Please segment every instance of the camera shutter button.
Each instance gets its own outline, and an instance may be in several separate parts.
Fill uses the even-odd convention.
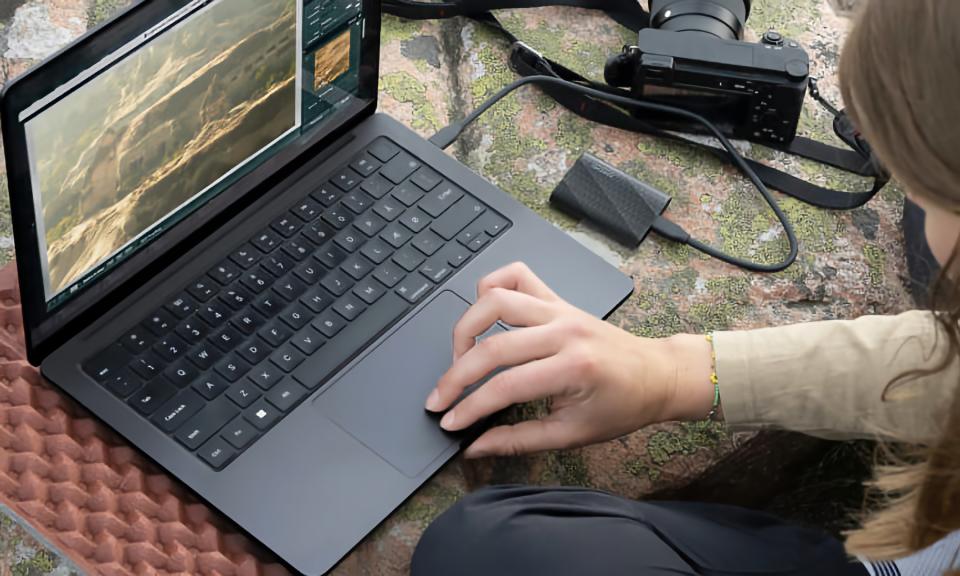
[[[782,46],[784,41],[783,35],[776,31],[772,30],[768,30],[763,34],[762,41],[763,43],[774,46]]]
[[[786,63],[785,70],[790,79],[796,81],[800,81],[808,77],[809,72],[809,68],[807,63],[801,60],[792,60]]]

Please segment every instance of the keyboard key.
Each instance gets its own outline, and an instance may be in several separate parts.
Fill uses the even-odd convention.
[[[368,154],[363,154],[349,165],[353,170],[365,178],[377,171],[382,164]]]
[[[466,198],[454,204],[452,208],[441,216],[431,224],[431,228],[439,235],[446,240],[451,240],[473,221],[485,211],[484,206],[471,198]]]
[[[250,268],[258,262],[262,255],[258,250],[248,243],[233,253],[230,258],[233,262],[245,270]]]
[[[222,360],[215,366],[215,370],[229,382],[234,382],[241,378],[249,369],[250,365],[240,358],[235,354],[231,354]]]
[[[402,204],[391,196],[387,196],[378,202],[374,207],[373,211],[378,215],[388,221],[392,221],[398,217],[402,213],[405,208]]]
[[[353,320],[365,310],[366,305],[353,295],[346,295],[333,304],[332,309],[349,321]]]
[[[201,302],[206,302],[216,294],[217,288],[214,283],[204,278],[201,278],[192,283],[187,289],[187,292],[191,294],[196,299]]]
[[[335,174],[331,181],[336,186],[345,192],[350,191],[361,182],[361,176],[348,167]]]
[[[259,338],[254,337],[243,344],[238,348],[239,355],[250,364],[257,364],[268,357],[271,350],[268,344]]]
[[[245,289],[239,286],[222,293],[219,298],[225,304],[234,311],[239,310],[246,306],[252,300],[252,295]]]
[[[420,163],[410,155],[404,152],[400,152],[382,167],[380,174],[395,184],[399,184],[420,167]]]
[[[382,218],[371,212],[358,218],[354,223],[354,227],[355,227],[368,237],[372,237],[385,227],[386,223]]]
[[[440,253],[445,258],[447,263],[456,268],[460,266],[470,258],[471,253],[468,249],[457,243],[453,243],[446,246]]]
[[[209,339],[215,346],[224,352],[228,352],[238,345],[243,338],[243,335],[233,325],[228,325],[222,329]]]
[[[481,223],[475,222],[457,235],[456,239],[460,243],[466,246],[478,236],[485,234]]]
[[[230,314],[230,312],[221,304],[217,302],[213,302],[209,304],[201,306],[198,315],[202,320],[212,327],[219,327],[226,321]]]
[[[484,231],[486,233],[491,236],[497,236],[501,231],[507,227],[508,223],[507,221],[498,215],[492,212],[488,212],[477,223]]]
[[[387,287],[391,288],[397,284],[406,274],[406,272],[396,264],[392,262],[387,262],[376,269],[372,276]]]
[[[263,317],[252,310],[248,309],[239,314],[230,321],[241,332],[247,335],[252,334],[264,324],[266,320]]]
[[[361,253],[375,264],[379,264],[388,258],[393,251],[393,248],[387,244],[380,238],[375,238],[364,245],[361,249]]]
[[[278,320],[274,320],[268,325],[259,331],[259,335],[273,347],[277,347],[287,340],[293,332],[284,324]]]
[[[213,269],[207,274],[220,284],[225,286],[234,280],[240,273],[240,269],[229,260],[226,260],[213,268]]]
[[[323,221],[334,228],[339,230],[344,228],[352,222],[354,215],[350,210],[346,208],[341,204],[337,204],[324,212],[322,216]]]
[[[250,371],[247,377],[247,379],[254,383],[263,390],[268,390],[278,381],[283,377],[283,372],[271,362],[264,361]]]
[[[267,293],[255,299],[253,306],[256,310],[268,318],[274,316],[279,310],[282,305],[282,299],[276,296],[272,293]]]
[[[288,325],[292,330],[298,330],[307,324],[314,315],[311,311],[298,302],[287,308],[280,314],[279,319]]]
[[[385,179],[382,175],[377,174],[365,180],[361,185],[361,189],[365,191],[367,194],[376,199],[380,199],[393,189],[393,183]]]
[[[397,186],[392,192],[392,196],[408,207],[413,205],[419,201],[424,194],[423,190],[409,182],[405,182]]]
[[[224,439],[235,448],[242,450],[251,444],[259,435],[259,433],[252,424],[245,420],[242,416],[238,416],[224,427],[220,432],[220,437]]]
[[[451,274],[454,269],[444,258],[431,258],[419,268],[419,272],[432,282],[438,284],[442,282]]]
[[[254,293],[259,294],[269,287],[273,280],[268,274],[257,271],[254,271],[243,274],[240,281],[241,285],[245,287]]]
[[[398,248],[412,238],[412,234],[409,230],[397,223],[394,223],[386,227],[387,228],[379,236],[396,249]]]
[[[321,282],[321,284],[327,291],[336,296],[341,296],[354,285],[354,281],[342,271],[338,269],[326,275]]]
[[[324,206],[328,207],[334,204],[341,194],[340,191],[333,186],[326,185],[310,194],[310,197],[317,201]]]
[[[234,383],[226,392],[226,397],[243,409],[248,406],[261,397],[261,392],[259,388],[247,380]]]
[[[328,309],[315,319],[311,325],[322,333],[327,339],[332,338],[346,326],[346,323],[341,316]]]
[[[286,372],[290,372],[300,364],[304,358],[302,354],[290,345],[283,345],[270,356],[270,360],[281,369]]]
[[[209,329],[207,328],[206,324],[201,321],[198,316],[194,316],[176,327],[176,334],[189,343],[196,343],[201,341],[207,337]]]
[[[157,339],[154,335],[141,327],[132,330],[122,337],[120,342],[126,350],[132,354],[136,355],[149,349],[151,345]]]
[[[356,214],[360,214],[362,213],[373,204],[373,199],[360,191],[355,191],[345,196],[342,201],[345,206]]]
[[[210,373],[202,376],[191,385],[192,388],[208,400],[214,399],[228,389],[229,383],[216,373]]]
[[[320,286],[314,286],[298,300],[309,308],[312,312],[316,314],[321,312],[333,302],[333,297],[324,289]]]
[[[205,400],[193,390],[187,389],[182,391],[162,405],[156,412],[152,420],[161,430],[167,433],[172,432],[182,425],[205,406]]]
[[[125,399],[135,392],[140,389],[143,384],[142,380],[128,368],[122,368],[117,371],[113,372],[111,377],[104,382],[107,389],[120,398]]]
[[[281,415],[280,411],[264,400],[260,400],[251,407],[244,413],[244,417],[254,425],[258,429],[261,431],[267,431],[271,426],[277,422]]]
[[[217,401],[211,403],[204,407],[180,428],[175,435],[176,439],[189,449],[194,450],[204,443],[225,425],[239,414],[239,409],[225,398],[221,398]]]
[[[400,265],[404,269],[409,272],[416,270],[423,262],[425,259],[425,255],[409,246],[401,249],[393,256],[393,261]]]
[[[271,253],[281,242],[282,238],[270,229],[266,229],[260,233],[251,241],[253,245],[264,253]]]
[[[201,370],[208,370],[218,360],[223,356],[219,349],[208,343],[206,343],[198,347],[193,348],[187,355],[188,359]]]
[[[356,251],[365,240],[362,234],[354,228],[349,228],[339,233],[334,239],[334,243],[346,252],[349,253]]]
[[[288,378],[283,380],[267,393],[265,397],[268,402],[282,412],[286,412],[290,410],[302,400],[307,394],[307,390],[293,380]]]
[[[435,218],[439,216],[464,196],[463,191],[448,182],[444,182],[442,185],[426,195],[418,206],[425,212]]]
[[[290,214],[284,214],[273,221],[270,226],[272,229],[285,238],[289,238],[298,232],[302,225],[301,221]]]
[[[400,152],[400,148],[384,137],[380,137],[371,144],[367,151],[382,162],[387,162]]]
[[[484,233],[476,236],[467,244],[467,248],[474,252],[478,251],[482,248],[490,241],[490,237]]]
[[[298,203],[291,211],[304,222],[310,222],[319,217],[324,207],[318,202],[309,197]]]
[[[322,345],[325,341],[324,337],[316,330],[310,326],[306,326],[294,335],[290,342],[303,353],[307,355],[311,354]]]
[[[167,368],[164,372],[165,377],[173,384],[179,388],[183,388],[191,384],[198,375],[197,370],[188,363],[182,361]]]
[[[293,276],[289,276],[274,284],[273,291],[287,302],[291,302],[295,300],[306,291],[306,285]]]
[[[315,250],[313,244],[308,242],[301,238],[294,238],[285,243],[282,248],[283,252],[294,260],[298,262],[302,261],[309,256]]]
[[[333,228],[321,222],[318,222],[313,224],[306,226],[301,233],[301,235],[316,245],[322,245],[327,241],[333,238],[335,232]]]
[[[418,209],[407,210],[400,218],[399,221],[401,223],[414,233],[420,232],[422,230],[429,224],[430,220],[428,216]]]
[[[422,166],[420,169],[416,171],[410,179],[410,181],[414,183],[426,191],[430,191],[438,185],[443,180],[437,173],[430,169]]]
[[[375,281],[371,278],[363,281],[354,288],[353,293],[366,303],[368,304],[372,304],[377,300],[386,292],[380,283]]]
[[[271,274],[276,277],[282,277],[294,268],[295,264],[293,260],[285,254],[280,251],[264,260],[261,265],[262,268]]]
[[[167,304],[165,308],[169,311],[176,317],[182,320],[191,314],[196,310],[197,304],[193,299],[185,294],[183,294]]]
[[[294,271],[294,275],[308,285],[315,284],[321,277],[324,271],[320,264],[313,260],[302,263]]]
[[[329,269],[336,268],[346,257],[348,254],[331,242],[319,250],[313,257]]]
[[[156,336],[162,336],[172,330],[176,324],[176,319],[170,313],[165,310],[161,309],[149,316],[142,324],[145,327]]]
[[[128,400],[128,404],[141,414],[147,416],[153,413],[165,402],[177,392],[176,388],[163,379],[156,379],[148,384],[135,394]]]
[[[425,230],[417,235],[411,244],[413,246],[428,256],[435,254],[444,244],[444,242],[442,238],[430,230]]]
[[[422,276],[416,275],[409,276],[397,286],[396,293],[412,304],[416,302],[431,290],[433,283]]]
[[[163,359],[169,362],[181,357],[186,351],[189,346],[179,337],[174,334],[170,334],[155,344],[153,350]]]
[[[341,265],[341,269],[349,275],[355,280],[360,280],[373,269],[373,264],[361,254],[354,254]]]
[[[132,371],[145,380],[149,380],[159,375],[162,369],[163,361],[154,352],[147,352],[134,360],[130,365]]]
[[[386,328],[403,315],[408,308],[407,304],[393,292],[387,294],[357,319],[344,329],[336,339],[331,340],[304,361],[294,372],[294,378],[308,389],[313,390],[320,386],[329,376],[335,373],[348,361],[365,347],[367,343],[382,333]],[[314,325],[323,332],[322,328]]]
[[[223,439],[219,437],[214,437],[201,447],[197,453],[199,457],[209,465],[216,470],[220,470],[236,456],[237,451]]]

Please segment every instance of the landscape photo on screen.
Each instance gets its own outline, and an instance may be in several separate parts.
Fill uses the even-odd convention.
[[[346,29],[335,38],[323,46],[315,52],[314,79],[314,90],[318,92],[325,86],[329,85],[340,76],[349,71],[350,65],[350,51],[351,45],[350,30]]]
[[[48,297],[61,291],[130,242],[152,228],[239,165],[293,129],[297,122],[297,0],[222,0],[157,37],[26,123],[36,190],[42,207],[42,222],[47,249]]]

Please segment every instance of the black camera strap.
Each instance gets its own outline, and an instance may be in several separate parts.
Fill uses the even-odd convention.
[[[647,26],[650,17],[635,0],[470,0],[430,3],[407,0],[383,0],[382,7],[385,12],[409,19],[435,19],[463,16],[473,19],[499,32],[511,43],[510,66],[521,76],[546,75],[624,97],[632,97],[631,92],[588,79],[558,62],[545,57],[523,42],[501,24],[490,11],[500,9],[527,8],[560,5],[601,10],[625,27],[637,31]],[[819,186],[757,161],[746,160],[765,184],[801,201],[822,208],[844,210],[856,208],[865,204],[887,183],[888,177],[874,162],[868,145],[853,128],[847,116],[826,102],[819,93],[815,79],[811,79],[810,95],[834,115],[834,132],[849,148],[841,148],[799,136],[786,145],[770,147],[787,153],[812,160],[859,176],[875,179],[871,189],[864,191],[841,191]],[[728,153],[711,145],[663,130],[619,107],[556,85],[540,87],[561,105],[585,119],[620,129],[662,137],[708,151],[727,164],[734,160]]]

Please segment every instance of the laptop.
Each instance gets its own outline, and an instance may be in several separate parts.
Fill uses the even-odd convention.
[[[459,451],[464,437],[444,432],[422,405],[451,360],[451,328],[475,298],[479,278],[513,261],[524,261],[564,298],[598,316],[606,316],[632,292],[633,282],[611,265],[395,120],[377,113],[380,4],[372,0],[156,0],[139,3],[9,84],[2,95],[2,122],[28,358],[51,381],[300,573],[324,574]]]

